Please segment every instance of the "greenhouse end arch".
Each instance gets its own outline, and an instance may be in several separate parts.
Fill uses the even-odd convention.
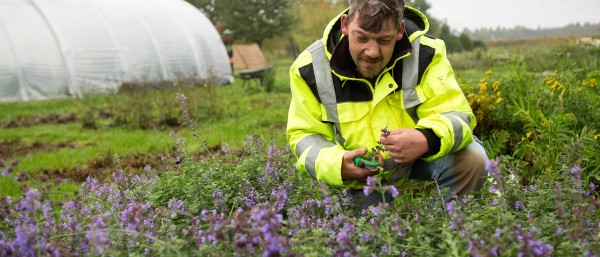
[[[122,84],[154,85],[179,81],[200,81],[204,83],[225,84],[234,81],[226,49],[217,30],[202,12],[183,0],[1,0],[0,5],[0,101],[24,101],[71,97],[82,97],[86,95],[117,92]]]

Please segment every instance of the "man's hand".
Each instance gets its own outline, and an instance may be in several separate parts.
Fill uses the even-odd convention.
[[[376,175],[380,172],[376,171],[372,171],[366,168],[362,168],[355,165],[353,161],[354,157],[364,156],[368,150],[365,148],[361,148],[352,151],[346,152],[343,157],[342,165],[341,170],[342,179],[347,180],[357,180],[362,182],[366,182],[367,177]],[[378,154],[376,157],[379,162],[383,165],[383,160],[382,156]]]
[[[428,152],[428,143],[424,134],[415,129],[401,128],[394,130],[387,136],[382,136],[380,140],[384,147],[389,152],[389,156],[394,159],[396,163],[409,163],[414,161]]]

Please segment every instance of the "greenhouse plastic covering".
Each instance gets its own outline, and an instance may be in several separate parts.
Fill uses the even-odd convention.
[[[200,81],[221,84],[233,82],[232,72],[226,50],[219,34],[211,22],[197,9],[183,0],[0,0],[0,101],[23,101],[70,97],[81,97],[92,94],[117,92],[120,86],[126,83],[149,85],[179,81]]]

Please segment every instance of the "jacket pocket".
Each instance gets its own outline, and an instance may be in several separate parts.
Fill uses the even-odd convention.
[[[370,105],[369,101],[364,103],[343,103],[337,105],[337,116],[342,136],[347,142],[343,145],[347,149],[353,149],[367,146],[370,138],[368,115],[370,111]],[[327,113],[324,106],[321,106],[322,110],[322,122],[329,122],[332,120]]]
[[[392,113],[392,115],[396,120],[400,127],[414,127],[419,119],[416,108],[418,106],[422,103],[428,101],[425,95],[418,92],[417,89],[404,89],[389,95],[386,99]]]
[[[419,105],[422,103],[427,101],[427,96],[415,88],[413,89],[403,89],[397,92],[390,94],[386,99],[389,105],[394,108],[399,109],[405,110]]]

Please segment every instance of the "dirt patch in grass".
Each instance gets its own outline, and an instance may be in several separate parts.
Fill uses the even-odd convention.
[[[90,176],[95,178],[102,182],[110,182],[113,171],[122,170],[129,174],[144,174],[148,172],[148,168],[160,173],[162,173],[174,168],[178,163],[177,155],[174,148],[171,153],[148,153],[119,156],[116,160],[114,156],[104,156],[96,159],[90,160],[86,163],[74,168],[43,169],[35,172],[35,174],[29,174],[42,181],[66,179],[78,183],[84,182]],[[12,161],[15,157],[27,155],[34,152],[50,152],[59,150],[63,148],[76,148],[77,146],[71,143],[60,143],[54,144],[39,142],[27,143],[20,140],[0,141],[0,160],[7,161]],[[198,161],[209,158],[215,158],[220,159],[224,155],[221,145],[217,144],[204,151],[193,154],[192,159]],[[243,149],[229,150],[229,154],[236,156],[243,156]]]
[[[101,158],[88,161],[85,165],[82,165],[75,168],[63,169],[47,169],[40,172],[40,176],[46,176],[52,178],[57,178],[68,179],[75,182],[83,182],[90,176],[95,178],[102,182],[110,182],[112,173],[118,170],[122,170],[130,174],[143,174],[147,172],[143,168],[148,167],[160,172],[165,170],[166,165],[171,162],[171,159],[164,154],[139,154],[137,155],[133,155],[120,157],[116,160],[114,156],[105,156]]]
[[[148,172],[147,168],[154,170],[160,174],[173,169],[179,163],[174,149],[172,154],[168,153],[137,154],[135,155],[121,156],[117,159],[113,156],[107,156],[89,161],[85,164],[75,168],[65,169],[48,169],[40,171],[40,176],[48,177],[54,179],[58,178],[71,180],[77,182],[83,182],[90,176],[95,178],[102,182],[110,182],[112,173],[118,170],[122,170],[129,174],[145,174]],[[221,145],[210,146],[210,150],[193,154],[192,159],[198,161],[209,158],[215,158],[220,159],[224,154],[221,149]],[[244,153],[242,149],[231,150],[230,154],[240,156]]]
[[[52,113],[47,115],[28,117],[20,117],[0,122],[0,127],[4,128],[8,128],[25,127],[43,124],[58,124],[71,123],[77,121],[77,117],[74,113],[66,114],[60,114]]]
[[[30,143],[23,142],[22,140],[16,139],[18,140],[0,141],[0,160],[4,160],[7,161],[16,156],[25,156],[30,153],[39,152],[53,152],[65,148],[76,148],[76,145],[71,143],[53,143],[41,142],[37,141]]]

